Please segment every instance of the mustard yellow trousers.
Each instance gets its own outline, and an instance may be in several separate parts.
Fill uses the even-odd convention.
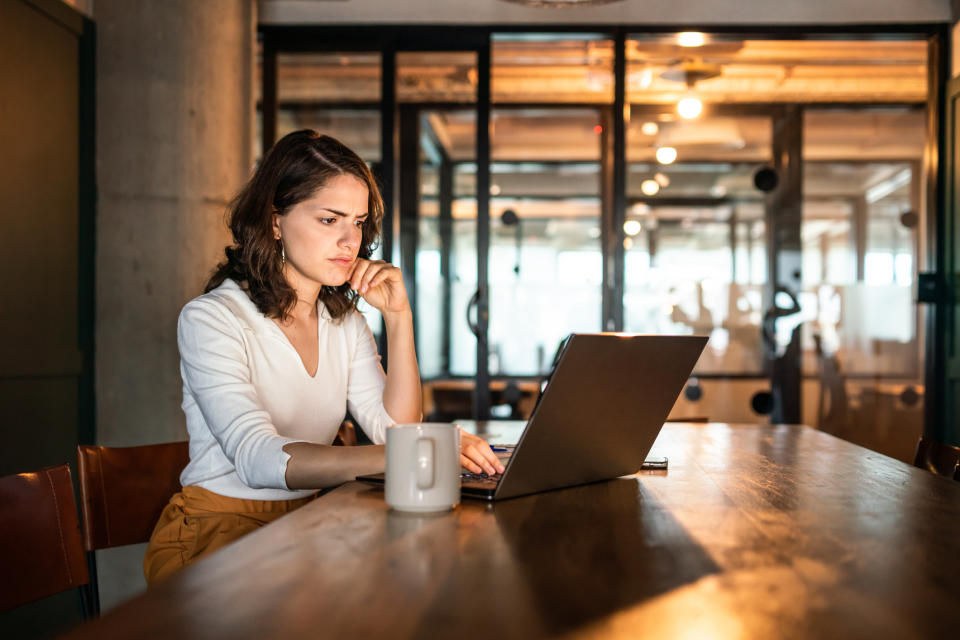
[[[187,486],[171,498],[161,515],[153,531],[143,562],[143,569],[148,586],[154,585],[186,566],[312,500],[317,496],[311,496],[295,500],[278,501],[250,500],[226,497],[199,487]]]

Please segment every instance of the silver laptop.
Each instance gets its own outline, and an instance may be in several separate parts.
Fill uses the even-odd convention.
[[[552,371],[518,443],[504,453],[505,471],[495,476],[464,474],[461,479],[462,496],[498,500],[609,479],[634,473],[641,468],[668,415],[707,342],[707,337],[600,333],[596,334],[572,334],[559,351]],[[383,474],[360,476],[358,480],[383,483]]]

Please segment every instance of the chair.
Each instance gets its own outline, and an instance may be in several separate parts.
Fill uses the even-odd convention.
[[[89,574],[81,540],[81,535],[69,465],[65,464],[30,473],[23,473],[0,478],[0,592],[0,612],[74,588],[80,588],[85,613],[90,614],[92,608],[88,600],[90,593],[83,588],[89,584]]]
[[[499,405],[509,410],[509,412],[505,417],[512,420],[526,419],[530,416],[524,414],[521,410],[520,406],[524,393],[515,379],[509,379],[504,382],[503,388],[495,391],[491,389],[491,404],[495,406]]]
[[[358,440],[357,431],[354,424],[351,420],[344,420],[340,426],[333,442],[333,446],[358,446]]]
[[[914,466],[956,480],[960,480],[960,447],[945,444],[922,436],[919,440],[914,461]]]
[[[172,495],[181,490],[179,476],[189,459],[188,442],[175,442],[153,445],[119,448],[85,445],[78,446],[78,464],[82,514],[84,527],[83,546],[87,553],[94,613],[99,615],[99,600],[95,556],[96,550],[148,541],[160,515]]]
[[[433,409],[427,417],[427,421],[447,422],[472,415],[473,409],[473,388],[444,388],[434,384],[432,391]]]

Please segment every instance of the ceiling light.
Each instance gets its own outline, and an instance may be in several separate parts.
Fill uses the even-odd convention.
[[[655,180],[651,179],[646,179],[641,184],[641,190],[645,195],[649,196],[653,196],[657,194],[660,190],[660,186]]]
[[[665,146],[657,149],[656,152],[656,159],[661,164],[672,164],[677,158],[677,151],[674,147]]]
[[[658,173],[654,175],[654,180],[662,187],[660,188],[665,188],[669,186],[670,182],[669,178],[666,174],[662,173]]]
[[[635,236],[642,231],[642,226],[640,222],[636,220],[626,220],[623,225],[624,233],[628,236]]]
[[[500,186],[496,184],[492,184],[490,187],[490,194],[494,196],[498,196],[501,192],[501,188]]]
[[[658,124],[654,122],[645,122],[641,127],[641,134],[648,136],[654,136],[658,134],[659,128]]]
[[[649,67],[642,69],[640,74],[639,85],[639,89],[648,89],[651,85],[654,79],[653,74],[653,69]]]
[[[723,67],[717,63],[705,62],[699,58],[692,58],[683,60],[667,68],[659,74],[662,79],[674,82],[682,82],[689,88],[694,87],[698,82],[717,77],[723,74]]]
[[[701,101],[694,97],[688,97],[680,100],[677,104],[677,111],[680,116],[686,119],[693,119],[699,116],[702,112],[703,106]]]
[[[699,47],[704,45],[706,41],[705,33],[700,32],[682,32],[677,34],[677,44],[683,47]]]

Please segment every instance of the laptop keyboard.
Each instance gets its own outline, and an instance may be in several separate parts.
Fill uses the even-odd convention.
[[[501,474],[488,475],[483,473],[479,474],[467,472],[466,473],[462,473],[460,477],[462,482],[486,484],[494,486],[498,483],[501,477]]]

